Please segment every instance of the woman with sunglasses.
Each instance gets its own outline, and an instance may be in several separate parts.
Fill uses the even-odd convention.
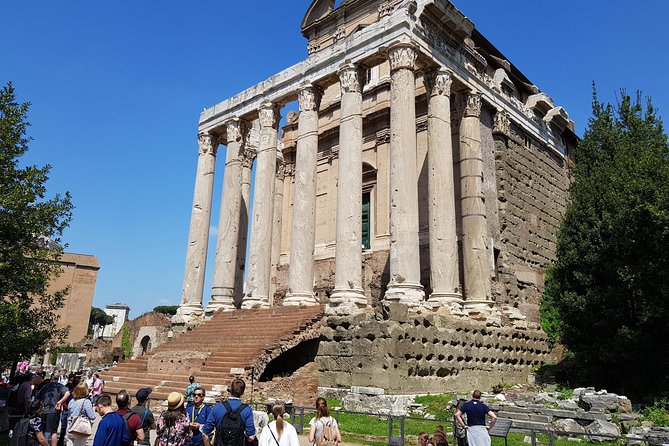
[[[205,391],[199,384],[193,391],[192,395],[194,400],[190,403],[189,402],[186,409],[187,415],[190,422],[193,423],[205,424],[212,408],[204,403]],[[192,443],[193,446],[203,446],[204,444],[202,434],[199,429],[193,432]]]

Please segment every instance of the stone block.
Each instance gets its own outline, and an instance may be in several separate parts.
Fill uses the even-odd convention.
[[[587,435],[588,440],[598,442],[612,441],[611,436],[620,436],[620,432],[618,428],[614,423],[606,421],[597,420],[586,426],[586,432],[591,435]]]
[[[579,396],[579,405],[588,411],[599,410],[607,412],[617,411],[619,406],[618,395],[606,393],[597,394],[586,393]]]
[[[351,393],[357,394],[372,395],[384,395],[386,391],[382,388],[374,387],[356,386],[352,386],[351,389]]]
[[[625,397],[619,397],[618,404],[617,412],[621,414],[631,414],[633,411],[632,404],[630,400]]]
[[[551,429],[558,432],[562,432],[580,434],[585,433],[585,429],[577,422],[573,419],[568,418],[564,419],[557,420],[550,424],[549,427]]]
[[[164,374],[197,374],[206,360],[210,356],[210,352],[198,352],[189,350],[181,351],[176,351],[173,350],[169,351],[158,352],[149,356],[147,366],[149,373]]]

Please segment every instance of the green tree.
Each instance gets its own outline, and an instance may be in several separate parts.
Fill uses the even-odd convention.
[[[122,327],[121,344],[122,350],[124,358],[129,358],[132,353],[132,343],[130,329],[127,323]]]
[[[170,306],[160,305],[162,306],[158,306],[154,307],[152,311],[157,313],[161,313],[170,316],[176,315],[178,308],[178,306]]]
[[[661,120],[657,117],[650,99],[642,100],[640,92],[634,98],[622,91],[620,100],[616,107],[598,102],[596,92],[593,96],[593,115],[576,153],[569,203],[558,235],[557,261],[548,277],[542,313],[544,327],[554,331],[579,363],[583,364],[593,384],[638,396],[669,389],[669,254],[669,149]]]
[[[96,328],[101,331],[104,330],[104,327],[113,323],[114,321],[114,317],[108,314],[101,309],[96,307],[92,307],[89,319],[89,326],[88,330],[90,334],[94,336],[97,335],[92,331]]]
[[[67,329],[58,329],[56,310],[62,307],[67,290],[62,290],[52,294],[47,293],[48,282],[60,273],[59,259],[63,249],[59,243],[62,232],[69,224],[73,207],[69,193],[46,198],[46,185],[50,166],[39,167],[34,165],[22,166],[21,158],[27,151],[31,138],[27,136],[28,123],[26,117],[30,104],[16,102],[14,87],[10,83],[0,89],[0,331],[3,337],[0,347],[0,362],[7,366],[21,358],[44,352],[48,346],[61,343],[67,333]]]

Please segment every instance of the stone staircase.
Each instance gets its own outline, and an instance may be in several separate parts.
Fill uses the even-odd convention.
[[[318,338],[320,334],[320,320],[324,314],[321,306],[301,307],[285,307],[279,306],[267,309],[238,310],[230,312],[218,312],[209,320],[160,346],[143,357],[124,361],[100,375],[106,382],[104,391],[113,394],[125,388],[133,397],[138,388],[149,387],[154,388],[151,398],[156,399],[166,399],[168,394],[174,391],[183,392],[188,384],[188,375],[193,374],[198,382],[209,392],[213,386],[227,385],[235,375],[230,374],[232,368],[245,370],[244,376],[248,377],[253,367],[256,380],[270,361],[289,349],[306,340]]]

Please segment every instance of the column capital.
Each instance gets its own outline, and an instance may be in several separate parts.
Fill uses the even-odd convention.
[[[424,78],[424,82],[429,96],[450,96],[452,81],[452,73],[447,70],[440,70],[434,69],[425,73]]]
[[[267,127],[278,128],[278,124],[280,119],[280,107],[276,104],[269,102],[265,102],[260,105],[259,112],[259,121],[261,127]]]
[[[242,157],[242,163],[243,167],[247,168],[251,168],[253,164],[253,161],[256,156],[256,151],[252,149],[246,148],[243,150]]]
[[[388,59],[390,63],[390,67],[391,73],[401,69],[415,70],[418,54],[416,48],[410,44],[399,44],[392,47],[388,50]]]
[[[218,140],[217,136],[211,133],[199,133],[198,136],[198,147],[200,155],[211,154],[215,156],[217,151],[218,145]]]
[[[479,117],[481,112],[481,93],[476,90],[464,93],[463,102],[463,117]]]
[[[511,123],[509,114],[506,110],[498,109],[494,117],[493,134],[499,134],[507,136],[510,135],[510,129]]]
[[[362,87],[364,84],[364,73],[361,67],[353,64],[348,64],[341,67],[338,72],[342,91],[342,93],[347,93],[351,92],[358,93],[362,93]]]
[[[236,117],[231,119],[225,123],[226,133],[226,140],[227,144],[237,142],[241,143],[245,139],[247,132],[248,123]]]
[[[323,92],[321,88],[317,86],[312,84],[308,84],[300,88],[298,94],[298,100],[300,112],[316,111],[320,108],[320,104]]]

